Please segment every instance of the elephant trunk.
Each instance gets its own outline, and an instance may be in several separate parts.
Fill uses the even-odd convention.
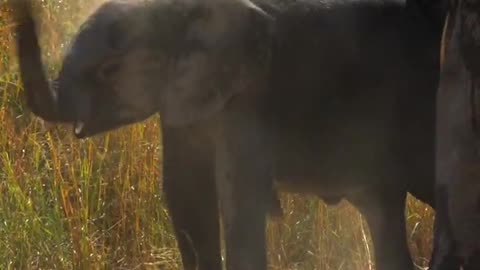
[[[19,58],[20,75],[24,87],[24,91],[27,104],[33,113],[47,121],[60,121],[60,116],[57,109],[58,108],[56,91],[57,89],[52,88],[46,78],[42,63],[38,37],[36,31],[36,26],[33,17],[31,4],[25,0],[15,0],[13,6],[16,22],[16,33],[17,51]]]

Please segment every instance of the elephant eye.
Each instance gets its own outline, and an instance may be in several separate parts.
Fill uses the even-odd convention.
[[[113,75],[119,71],[120,67],[120,63],[116,62],[117,61],[113,61],[102,65],[100,68],[98,75],[99,79],[102,81],[106,81],[110,79]]]

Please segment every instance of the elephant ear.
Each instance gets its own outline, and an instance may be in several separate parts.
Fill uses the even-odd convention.
[[[160,109],[163,121],[168,125],[185,125],[195,121],[206,119],[223,110],[228,103],[237,96],[255,91],[264,91],[270,63],[271,42],[274,29],[274,18],[248,0],[221,1],[211,0],[199,0],[196,4],[196,12],[195,21],[190,23],[186,30],[185,40],[178,46],[177,55],[167,88],[163,93],[162,104]]]

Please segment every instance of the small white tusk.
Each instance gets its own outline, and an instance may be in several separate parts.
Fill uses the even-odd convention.
[[[81,133],[84,127],[84,123],[82,122],[76,122],[75,127],[75,134],[77,134],[77,135]]]

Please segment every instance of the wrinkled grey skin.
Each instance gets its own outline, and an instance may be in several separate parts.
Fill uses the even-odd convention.
[[[462,264],[464,270],[473,270],[480,269],[480,135],[480,8],[478,1],[466,0],[452,2],[449,18],[444,36],[445,57],[443,62],[437,104],[437,135],[436,172],[436,189],[437,215],[435,223],[435,241],[433,258],[431,264],[431,269],[438,270],[459,270],[458,264]],[[455,254],[454,258],[444,254]]]
[[[221,270],[218,215],[223,218],[228,270],[265,270],[267,266],[265,246],[265,215],[277,206],[275,189],[316,194],[330,204],[345,198],[353,203],[367,219],[374,240],[377,269],[398,270],[413,269],[406,242],[404,207],[407,191],[433,205],[434,158],[433,137],[441,26],[400,3],[364,0],[339,2],[299,1],[278,9],[262,10],[246,0],[217,1],[213,0],[158,0],[147,2],[108,2],[97,10],[81,29],[66,56],[55,89],[50,89],[43,73],[35,27],[28,5],[23,1],[15,7],[20,23],[17,29],[20,66],[28,104],[37,115],[51,121],[72,123],[77,137],[84,138],[144,119],[160,112],[164,139],[164,186],[185,269]]]

